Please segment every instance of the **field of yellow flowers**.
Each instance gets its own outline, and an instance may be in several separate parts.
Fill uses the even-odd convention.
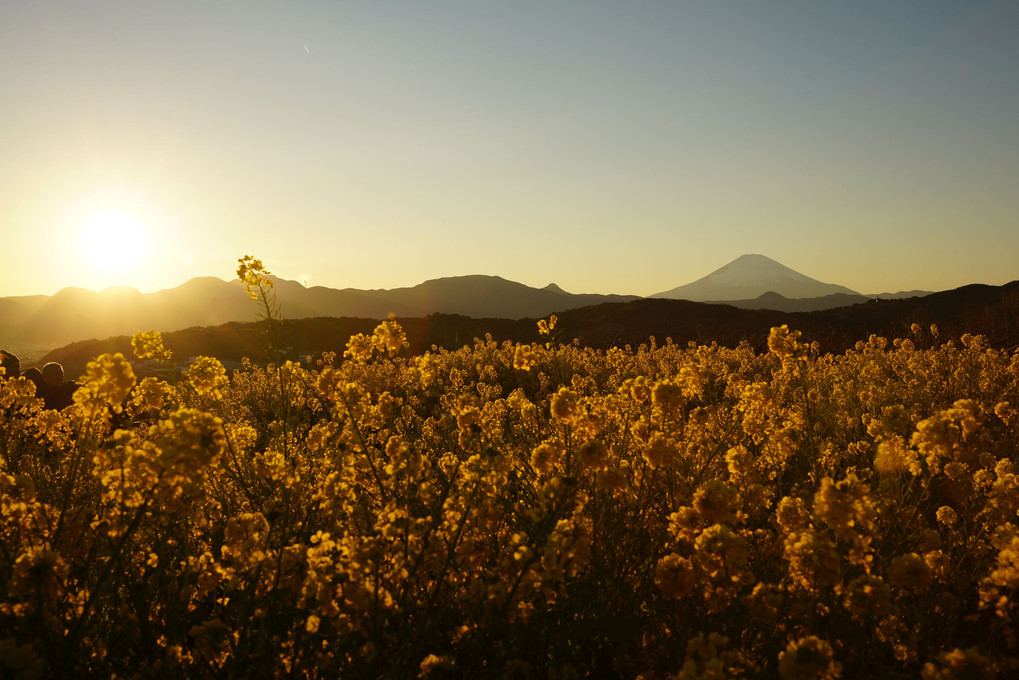
[[[1015,677],[1019,670],[1015,599],[1019,585],[1018,357],[988,347],[979,336],[942,344],[933,328],[893,342],[875,336],[843,355],[822,354],[786,327],[773,329],[767,354],[742,347],[654,345],[596,351],[557,341],[554,318],[540,323],[546,342],[527,345],[478,340],[463,349],[406,357],[402,329],[391,320],[315,365],[251,365],[229,377],[216,359],[198,359],[178,380],[136,379],[125,357],[105,354],[91,363],[71,408],[45,412],[27,379],[0,380],[0,677],[316,677],[698,678]],[[133,345],[138,356],[169,359],[158,334],[138,334]]]

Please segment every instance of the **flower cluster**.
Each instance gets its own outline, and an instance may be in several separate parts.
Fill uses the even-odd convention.
[[[487,677],[798,678],[879,677],[1010,677],[1019,673],[1019,418],[1019,353],[1003,353],[975,335],[935,346],[939,336],[916,327],[910,340],[871,337],[843,355],[823,354],[788,327],[773,329],[766,350],[666,343],[597,351],[552,341],[553,317],[538,324],[543,343],[498,343],[486,336],[465,347],[409,356],[405,333],[393,319],[349,340],[346,353],[309,368],[290,361],[228,372],[215,358],[199,357],[175,380],[137,379],[122,355],[102,355],[89,364],[73,408],[45,412],[26,378],[0,382],[0,677]],[[272,284],[260,261],[243,257],[238,274],[259,296]],[[136,335],[136,354],[168,361],[158,333]]]
[[[133,351],[137,358],[142,360],[151,359],[166,363],[171,361],[173,353],[164,346],[161,333],[155,330],[146,332],[138,332],[132,338],[131,342]]]
[[[256,259],[252,256],[247,255],[238,259],[239,265],[236,273],[238,278],[244,283],[248,297],[258,302],[262,290],[273,288],[273,282],[270,277],[270,273],[264,266],[261,260]]]

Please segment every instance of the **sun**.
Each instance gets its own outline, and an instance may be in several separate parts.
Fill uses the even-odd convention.
[[[122,275],[143,269],[149,248],[149,234],[143,223],[130,213],[113,209],[94,213],[82,222],[78,231],[79,243],[79,254],[83,261],[83,265],[90,267],[94,272],[107,275]]]

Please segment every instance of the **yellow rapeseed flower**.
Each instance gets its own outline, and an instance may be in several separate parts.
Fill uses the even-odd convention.
[[[577,415],[578,409],[577,394],[565,387],[561,387],[558,392],[551,397],[551,412],[554,417],[565,422],[570,422]]]
[[[246,255],[238,259],[239,265],[237,271],[237,276],[245,285],[247,293],[252,300],[259,300],[260,289],[267,289],[273,287],[273,281],[269,278],[270,273],[264,266],[261,260],[257,259],[250,255]]]
[[[225,369],[219,360],[212,357],[198,356],[189,368],[186,375],[189,383],[197,394],[218,399],[222,396],[222,391],[229,383]]]
[[[162,333],[154,330],[151,331],[139,331],[133,336],[131,341],[133,350],[137,358],[141,360],[148,359],[152,359],[163,362],[169,362],[172,358],[172,352],[163,345]]]
[[[518,344],[515,349],[514,356],[513,365],[515,369],[528,371],[537,364],[538,358],[531,345]]]
[[[122,408],[122,404],[137,381],[130,363],[119,353],[115,354],[103,354],[88,363],[84,378],[84,383],[74,394],[74,402],[81,404],[94,404],[107,405],[118,414]]]
[[[779,673],[784,680],[832,680],[841,677],[841,664],[834,661],[834,653],[830,643],[813,635],[808,635],[791,642],[779,656]]]

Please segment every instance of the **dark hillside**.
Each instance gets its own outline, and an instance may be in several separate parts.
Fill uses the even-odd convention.
[[[911,324],[918,323],[928,337],[931,324],[939,326],[940,342],[968,332],[985,335],[993,346],[1010,350],[1019,346],[1019,281],[1002,286],[972,285],[919,298],[875,300],[853,306],[821,311],[790,313],[768,310],[747,310],[725,305],[665,299],[640,299],[629,302],[604,303],[560,313],[556,336],[563,343],[578,339],[582,345],[599,349],[647,343],[652,336],[660,345],[670,339],[677,344],[714,342],[730,347],[746,341],[757,350],[764,350],[770,327],[785,324],[803,333],[805,340],[818,342],[822,352],[841,353],[873,334],[889,337],[909,337]],[[457,349],[489,334],[497,341],[540,342],[535,319],[498,319],[434,313],[428,316],[398,319],[406,333],[412,354],[420,354],[434,347]],[[217,326],[195,327],[163,334],[165,344],[180,362],[197,355],[212,355],[225,361],[238,361],[243,357],[266,361],[264,325],[233,322]],[[372,332],[379,319],[346,317],[317,317],[285,321],[284,340],[289,358],[296,359],[331,351],[341,355],[351,335]],[[114,351],[132,355],[129,336],[77,342],[52,352],[41,360],[62,362],[69,376],[81,374],[88,360],[101,353]]]
[[[993,346],[1013,349],[1019,342],[1019,280],[1002,286],[975,284],[918,298],[877,300],[842,308],[790,315],[789,325],[815,333],[818,340],[826,339],[832,344],[828,351],[839,351],[872,334],[894,337],[907,337],[910,333],[910,327],[914,322],[926,330],[933,324],[938,326],[942,338],[958,337],[966,332],[985,335]]]

